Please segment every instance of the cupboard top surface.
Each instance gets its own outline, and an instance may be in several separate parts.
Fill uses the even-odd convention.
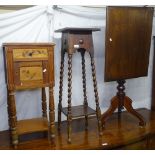
[[[56,32],[64,32],[75,31],[73,32],[80,31],[100,31],[100,28],[96,27],[82,27],[84,28],[80,27],[79,28],[77,27],[64,27],[66,28],[62,28],[55,31]]]
[[[8,43],[3,43],[3,46],[54,46],[55,44],[51,42],[47,43],[48,42],[42,43],[44,42],[38,43],[20,43],[16,42],[18,43],[12,42]]]

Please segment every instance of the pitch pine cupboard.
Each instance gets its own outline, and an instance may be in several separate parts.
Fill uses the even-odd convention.
[[[55,135],[54,131],[55,129],[55,123],[54,114],[55,116],[54,107],[54,99],[53,95],[54,79],[54,44],[52,43],[7,43],[3,44],[4,52],[4,56],[6,72],[6,78],[8,98],[8,109],[9,123],[11,135],[12,143],[15,148],[17,147],[20,135],[30,133],[42,131],[49,131],[51,139],[54,139]],[[42,92],[42,117],[18,121],[17,114],[15,96],[15,92],[28,89],[34,89],[36,88],[41,88]],[[47,118],[47,111],[46,96],[45,87],[49,87],[49,125]]]

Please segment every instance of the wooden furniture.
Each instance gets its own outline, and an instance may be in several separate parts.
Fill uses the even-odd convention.
[[[22,137],[21,141],[17,149],[26,150],[37,150],[35,149],[44,150],[78,150],[91,149],[95,150],[100,149],[104,150],[105,149],[121,149],[125,150],[125,149],[129,150],[138,149],[142,150],[151,149],[155,149],[155,112],[145,109],[136,109],[142,115],[143,115],[146,121],[146,125],[145,128],[139,128],[137,125],[138,122],[136,118],[132,117],[128,112],[122,112],[122,117],[118,120],[117,113],[113,114],[109,119],[106,124],[106,128],[104,130],[104,134],[101,136],[98,135],[98,130],[95,125],[98,123],[96,118],[94,117],[88,120],[89,124],[89,132],[84,131],[85,125],[84,126],[85,118],[77,119],[72,121],[72,128],[73,132],[72,137],[72,143],[68,144],[66,140],[67,135],[66,130],[67,125],[67,121],[62,122],[62,127],[61,134],[56,132],[55,142],[56,141],[55,147],[51,145],[49,140],[40,133],[34,133],[28,136],[26,137]],[[9,133],[8,131],[2,131],[0,134],[0,149],[2,150],[9,149],[13,149],[10,144]],[[25,141],[27,137],[29,138],[29,141]],[[56,125],[57,127],[57,122]],[[35,141],[34,139],[35,136]]]
[[[124,82],[125,84],[125,79],[141,77],[142,76],[147,76],[149,60],[149,55],[151,39],[152,26],[153,14],[153,8],[143,7],[107,7],[106,26],[106,33],[105,56],[105,82],[117,80],[118,84],[118,91],[115,97],[111,98],[111,105],[109,109],[102,115],[102,120],[103,126],[106,120],[118,107],[119,115],[124,106],[127,110],[129,112],[138,118],[140,122],[139,123],[140,126],[144,126],[145,124],[143,117],[134,110],[132,106],[132,100],[126,96],[124,91],[125,89]]]
[[[152,110],[154,111],[155,109],[155,36],[153,36],[153,44],[154,48],[153,46],[154,51],[153,62],[153,67],[152,80],[152,96],[151,109]]]
[[[18,143],[18,137],[23,134],[42,131],[48,131],[47,109],[45,87],[49,87],[49,116],[50,124],[49,122],[50,132],[50,136],[53,140],[55,135],[54,133],[55,123],[54,114],[55,116],[54,107],[53,87],[54,85],[54,43],[3,43],[4,52],[4,56],[6,71],[6,78],[8,98],[8,107],[9,121],[12,143],[15,148]],[[29,89],[33,88],[42,88],[42,117],[33,119],[23,120],[17,121],[16,111],[15,96],[15,91]]]
[[[97,115],[98,122],[98,126],[100,135],[102,135],[101,118],[101,113],[99,105],[99,100],[97,86],[96,75],[94,59],[94,53],[92,36],[92,32],[94,31],[98,31],[101,29],[95,28],[66,28],[58,30],[55,32],[62,32],[62,40],[61,55],[60,76],[59,98],[58,111],[58,127],[60,131],[61,118],[61,114],[62,112],[67,116],[68,126],[68,142],[71,143],[71,125],[72,119],[79,117],[85,117],[85,123],[86,131],[88,128],[88,117],[95,114]],[[82,72],[83,92],[83,96],[84,98],[83,105],[77,106],[72,106],[71,96],[72,92],[72,56],[76,51],[80,52],[82,59],[82,63],[81,61],[82,67]],[[85,56],[85,52],[88,52],[90,55],[92,71],[92,76],[93,80],[95,97],[96,107],[96,111],[92,109],[88,106],[86,91],[86,81]],[[62,107],[62,94],[63,84],[64,64],[64,58],[66,52],[68,55],[68,107]]]

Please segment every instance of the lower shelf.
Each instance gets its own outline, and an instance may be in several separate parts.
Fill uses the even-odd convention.
[[[67,121],[62,121],[61,132],[56,132],[56,141],[55,139],[56,144],[55,146],[51,145],[51,141],[46,136],[44,137],[43,133],[32,133],[28,139],[24,134],[20,142],[22,141],[18,147],[19,150],[76,150],[96,150],[100,149],[105,150],[110,149],[114,150],[115,149],[124,149],[122,150],[129,149],[146,149],[144,150],[150,149],[155,150],[155,111],[151,111],[145,108],[141,108],[136,110],[146,119],[146,124],[145,128],[139,128],[138,120],[131,115],[126,111],[122,111],[121,118],[118,122],[118,113],[114,113],[109,119],[106,123],[105,128],[101,137],[98,134],[98,129],[95,125],[98,123],[96,118],[88,119],[89,129],[87,133],[84,129],[85,127],[85,119],[73,120],[72,125],[72,142],[70,145],[67,141],[67,134],[66,129],[67,125]],[[0,150],[4,150],[13,149],[10,139],[10,133],[7,129],[7,131],[0,131]],[[56,127],[58,125],[56,122]]]
[[[72,118],[84,117],[86,114],[90,116],[91,115],[96,115],[96,111],[91,108],[90,109],[89,105],[87,109],[85,109],[84,105],[78,105],[80,106],[75,106],[71,107],[71,110]],[[64,107],[63,109],[62,107],[62,112],[65,113],[63,114],[67,116],[68,112],[68,107]]]
[[[48,131],[48,120],[45,118],[35,118],[33,119],[21,120],[17,122],[17,131],[18,135],[27,134],[35,132],[46,131]]]

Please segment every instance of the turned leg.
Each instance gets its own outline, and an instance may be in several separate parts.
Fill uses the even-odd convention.
[[[50,128],[50,137],[52,141],[54,140],[55,136],[55,111],[54,102],[53,91],[53,87],[51,86],[49,86],[49,114]]]
[[[72,56],[70,53],[68,56],[68,112],[67,116],[68,128],[68,142],[71,143],[71,123],[72,119],[71,108],[71,96],[72,82]]]
[[[47,109],[46,96],[45,88],[42,88],[42,116],[45,118],[47,118]]]
[[[11,90],[7,91],[9,92],[8,96],[9,100],[8,104],[9,110],[10,128],[12,140],[12,143],[15,149],[17,148],[18,142],[17,126],[17,120],[16,113],[15,98],[15,92]]]
[[[124,104],[125,91],[124,93],[125,88],[124,83],[125,85],[125,80],[119,80],[117,81],[118,85],[117,87],[118,93],[117,91],[117,96],[119,100],[118,107],[118,118],[120,118],[121,114]]]
[[[62,105],[62,98],[63,84],[63,80],[64,66],[64,54],[62,54],[61,58],[60,73],[59,89],[59,96],[58,111],[58,130],[60,130],[61,123],[61,119]]]
[[[102,130],[101,115],[101,111],[99,105],[99,99],[97,87],[96,73],[95,68],[94,58],[90,52],[91,63],[92,71],[93,83],[95,96],[96,108],[97,117],[98,121],[98,126],[100,135],[102,135]]]
[[[7,89],[7,104],[8,116],[8,123],[10,128],[11,124],[9,123],[11,123],[10,118],[10,106],[8,105],[10,105],[9,101],[10,103],[9,98],[9,91]]]
[[[86,76],[85,61],[85,56],[84,58],[85,54],[85,50],[81,50],[80,53],[81,51],[82,63],[82,75],[83,85],[83,89],[84,103],[85,118],[85,129],[88,130],[88,111],[87,113],[88,108],[88,104],[86,90]]]

